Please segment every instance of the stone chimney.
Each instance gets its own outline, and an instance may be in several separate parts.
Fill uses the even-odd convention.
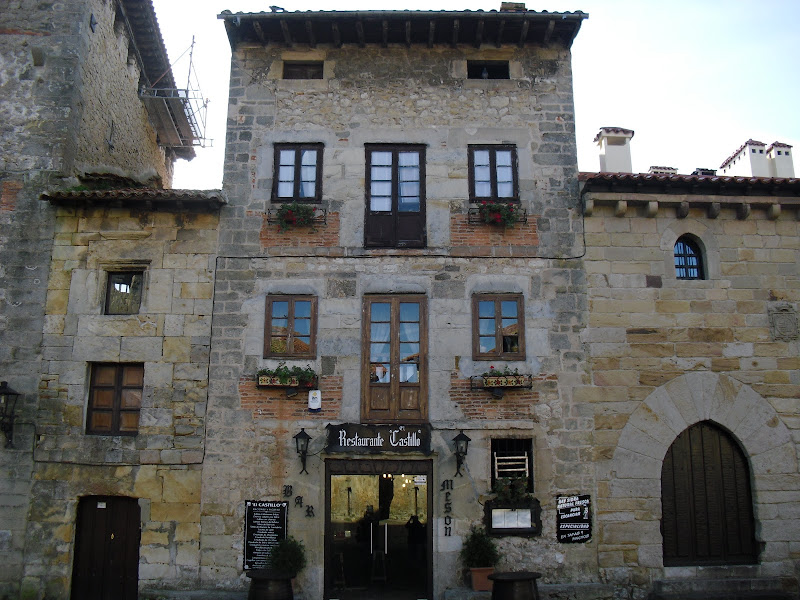
[[[600,172],[623,173],[632,173],[632,167],[630,147],[630,141],[634,134],[633,130],[616,127],[602,127],[594,140],[600,148]]]

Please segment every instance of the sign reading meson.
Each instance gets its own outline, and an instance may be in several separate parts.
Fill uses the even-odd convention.
[[[327,424],[327,439],[326,452],[368,453],[391,452],[410,452],[430,454],[431,431],[429,425],[370,425],[346,423],[338,425]]]
[[[580,495],[578,496],[557,496],[557,515],[556,528],[558,541],[564,543],[573,543],[586,542],[591,539],[591,520],[590,495]]]
[[[287,523],[288,501],[253,501],[247,500],[246,504],[245,523],[244,570],[270,568],[270,554],[279,541],[287,537]]]

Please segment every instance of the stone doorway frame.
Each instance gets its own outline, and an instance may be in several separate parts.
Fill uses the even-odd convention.
[[[700,421],[710,420],[728,430],[740,444],[750,464],[757,541],[763,544],[760,564],[755,566],[753,575],[774,576],[793,576],[785,530],[793,530],[795,522],[776,513],[775,494],[787,490],[787,484],[796,491],[800,485],[796,448],[791,433],[773,406],[749,386],[727,375],[708,372],[693,372],[679,376],[656,389],[633,411],[622,431],[611,459],[598,464],[598,496],[603,499],[597,512],[598,542],[601,576],[609,582],[653,581],[677,568],[676,576],[695,577],[702,573],[701,567],[664,568],[661,531],[661,467],[668,448],[681,432]]]

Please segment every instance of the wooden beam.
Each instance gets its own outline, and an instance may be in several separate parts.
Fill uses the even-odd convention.
[[[411,21],[406,21],[405,24],[405,39],[406,45],[407,47],[411,47]]]
[[[551,19],[548,23],[542,42],[545,45],[549,44],[555,25],[555,21]]]
[[[358,20],[355,24],[358,40],[358,44],[360,48],[365,48],[365,38],[363,22]]]
[[[435,38],[435,22],[432,18],[429,22],[428,41],[428,48],[432,48],[434,44]]]
[[[384,19],[381,24],[382,34],[382,47],[388,47],[388,20]]]
[[[287,21],[283,18],[280,22],[280,25],[284,40],[285,44],[290,47],[293,47],[293,42]]]
[[[478,22],[475,37],[475,44],[474,44],[476,48],[480,48],[482,41],[485,23],[483,19],[480,19]]]
[[[502,44],[502,38],[505,26],[505,19],[499,21],[499,24],[497,34],[495,45],[499,48]]]
[[[530,20],[525,20],[523,23],[520,36],[518,43],[518,48],[523,48],[526,40],[530,24]]]
[[[459,34],[460,26],[460,22],[458,19],[454,19],[453,24],[453,31],[452,36],[451,45],[454,49],[457,46]]]
[[[266,44],[267,42],[263,29],[259,21],[253,20],[253,28],[260,42]]]
[[[578,33],[580,28],[580,21],[577,21],[574,26],[574,27],[572,31],[569,35],[565,45],[568,47],[570,47]]]
[[[342,48],[342,40],[340,31],[337,23],[331,23],[331,30],[335,48]]]
[[[306,20],[305,25],[306,32],[308,37],[310,48],[316,48],[316,42],[312,24],[311,20]]]

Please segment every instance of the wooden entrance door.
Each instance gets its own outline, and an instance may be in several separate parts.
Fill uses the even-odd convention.
[[[76,600],[136,600],[138,595],[138,574],[140,531],[140,508],[136,498],[101,496],[88,496],[81,499],[78,506],[71,599]]]
[[[664,566],[747,564],[758,561],[748,463],[742,450],[732,436],[711,422],[701,422],[687,429],[676,438],[665,457],[662,468],[662,525],[664,560]]]

